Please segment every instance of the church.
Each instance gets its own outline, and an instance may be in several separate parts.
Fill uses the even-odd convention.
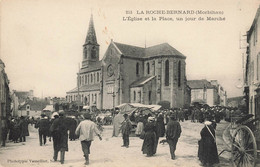
[[[81,105],[86,106],[95,106],[99,109],[111,109],[116,106],[125,103],[157,104],[162,101],[168,101],[171,107],[180,107],[189,106],[190,100],[190,90],[187,85],[186,74],[186,57],[181,53],[167,43],[164,43],[149,47],[141,47],[124,44],[111,41],[101,61],[99,58],[99,50],[100,46],[98,43],[94,26],[93,17],[91,14],[89,26],[85,42],[83,46],[83,50],[82,65],[77,75],[78,79],[77,87],[67,92],[66,98],[68,102],[76,102],[80,101]]]

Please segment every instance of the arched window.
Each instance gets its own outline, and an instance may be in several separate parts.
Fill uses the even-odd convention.
[[[136,101],[136,92],[135,91],[133,92],[134,96],[134,101]]]
[[[169,60],[166,60],[165,65],[165,86],[169,86]]]
[[[180,88],[181,84],[181,61],[179,61],[178,64],[178,85]]]
[[[147,66],[147,74],[150,74],[150,65],[148,61]]]
[[[87,75],[85,75],[85,86],[87,83]]]
[[[148,97],[149,95],[148,100],[149,98],[149,104],[152,104],[152,101],[151,97],[152,91],[149,91]]]
[[[90,81],[92,84],[93,80],[93,75],[91,73],[91,81]]]
[[[139,63],[137,61],[136,66],[136,75],[139,75]]]
[[[97,72],[97,82],[99,82],[99,72]]]
[[[95,73],[93,74],[94,76],[93,80],[95,84],[96,79],[95,74]]]
[[[92,58],[96,58],[96,50],[94,46],[91,50],[91,56]]]
[[[87,59],[87,50],[85,46],[84,49],[84,59]]]

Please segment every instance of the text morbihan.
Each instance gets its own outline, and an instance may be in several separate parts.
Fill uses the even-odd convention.
[[[198,14],[196,15],[201,14],[224,14],[224,12],[223,11],[207,10],[146,10],[145,12],[143,11],[137,11],[137,14]]]

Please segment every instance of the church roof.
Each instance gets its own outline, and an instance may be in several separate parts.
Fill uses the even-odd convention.
[[[145,54],[145,48],[134,46],[120,43],[114,42],[117,47],[121,52],[123,55],[131,57],[142,58]]]
[[[146,53],[145,57],[152,57],[165,55],[174,56],[181,56],[185,57],[184,55],[177,50],[167,43],[163,43],[158,45],[157,45],[146,48]]]
[[[85,42],[85,44],[88,44],[89,43],[98,45],[97,42],[96,34],[95,31],[93,19],[93,15],[91,13],[90,23],[89,21],[89,26]]]
[[[200,80],[188,80],[187,82],[188,86],[192,89],[196,89],[211,88],[215,88],[215,86],[210,83],[210,82],[204,79]]]
[[[114,43],[124,56],[126,56],[136,58],[147,58],[159,56],[180,56],[184,58],[185,58],[185,56],[177,50],[167,43],[164,43],[146,48],[129,45],[115,42]]]
[[[156,77],[154,76],[146,76],[144,77],[143,77],[138,80],[137,80],[130,85],[130,87],[141,87],[150,81],[154,78]]]
[[[79,88],[79,92],[84,92],[89,91],[100,90],[100,85],[98,82],[98,84],[84,85]],[[77,93],[78,91],[78,87],[77,87],[73,89],[66,93]]]
[[[96,61],[98,62],[92,62],[87,66],[83,68],[80,69],[80,73],[91,72],[92,71],[96,71],[101,69],[101,61]]]

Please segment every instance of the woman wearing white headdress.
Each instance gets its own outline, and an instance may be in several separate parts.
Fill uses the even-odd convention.
[[[213,126],[211,121],[205,121],[204,124],[205,125],[201,132],[200,131],[201,139],[199,142],[198,156],[203,166],[211,166],[214,164],[219,163],[219,159],[217,149],[216,143],[215,130]]]

